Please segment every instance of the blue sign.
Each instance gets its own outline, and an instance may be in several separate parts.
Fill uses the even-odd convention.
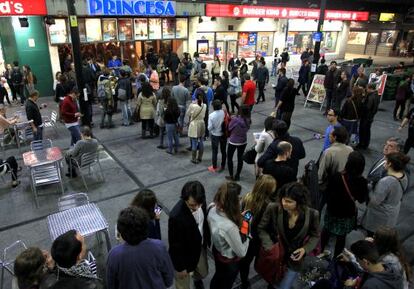
[[[87,0],[88,4],[88,9],[89,15],[97,15],[120,16],[124,15],[128,16],[130,15],[145,16],[176,16],[176,1],[155,1],[147,0],[149,1],[135,0]]]
[[[248,45],[251,46],[255,46],[257,41],[257,33],[255,32],[251,32],[250,34],[249,32],[248,39]]]
[[[322,32],[314,32],[312,36],[313,40],[313,41],[317,42],[321,42],[323,38],[323,36]]]

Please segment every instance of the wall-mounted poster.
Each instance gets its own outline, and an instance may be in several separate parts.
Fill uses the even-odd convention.
[[[68,36],[67,31],[66,20],[64,19],[55,19],[55,24],[48,27],[49,29],[50,43],[53,44],[67,43],[68,41]]]
[[[81,43],[87,42],[86,31],[85,19],[79,19],[78,17],[78,25],[80,40]]]
[[[148,39],[148,20],[146,19],[134,19],[134,26],[135,36],[135,40],[144,40]]]
[[[183,38],[187,38],[188,36],[188,22],[187,18],[176,18],[176,38],[180,39]]]
[[[256,44],[257,40],[257,33],[254,33],[243,32],[239,33],[239,39],[238,44],[239,46],[238,50],[238,54],[239,58],[251,58],[255,57]]]
[[[175,18],[165,18],[163,19],[162,20],[162,35],[163,39],[171,39],[175,38]]]
[[[102,37],[101,20],[97,18],[88,18],[86,19],[85,20],[86,34],[87,42],[89,42],[102,41]]]
[[[366,44],[367,36],[368,32],[358,32],[352,31],[350,32],[349,33],[348,42],[346,43],[350,44],[359,45],[364,45]]]
[[[381,34],[380,40],[380,44],[384,44],[388,46],[389,46],[393,45],[397,38],[398,33],[399,32],[394,30],[390,30],[388,31],[382,31]]]
[[[117,38],[121,41],[129,41],[133,39],[132,37],[133,35],[132,23],[132,19],[119,19],[118,22],[118,32],[119,38]]]
[[[162,32],[161,19],[159,18],[150,18],[149,21],[149,39],[161,39],[162,37]]]
[[[111,19],[107,20],[104,20],[102,21],[103,25],[103,40],[106,41],[110,41],[117,40],[117,24],[116,19]]]
[[[209,52],[209,41],[207,40],[197,40],[197,52],[200,54],[208,54]]]
[[[257,33],[255,32],[251,32],[250,34],[249,32],[248,40],[248,44],[249,46],[253,46],[256,45],[257,41]]]

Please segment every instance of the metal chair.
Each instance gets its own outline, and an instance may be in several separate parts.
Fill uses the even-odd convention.
[[[32,190],[34,194],[37,208],[39,205],[38,200],[37,187],[52,184],[58,184],[58,188],[59,186],[63,195],[64,191],[60,167],[58,162],[51,163],[41,164],[31,167],[31,180]]]
[[[14,275],[13,265],[15,260],[18,255],[19,254],[26,249],[27,249],[27,246],[21,240],[17,240],[19,241],[16,241],[12,244],[4,249],[3,252],[2,260],[0,260],[1,271],[0,282],[0,289],[3,289],[4,283],[4,272],[7,270],[13,277]]]
[[[71,194],[60,197],[58,201],[58,205],[59,211],[64,211],[75,207],[84,205],[89,204],[89,198],[87,194],[85,193],[73,193],[75,194]]]
[[[12,176],[14,176],[14,173],[9,163],[5,162],[2,164],[0,164],[0,177],[1,177],[3,182],[6,183],[5,176],[9,173],[11,173]]]
[[[25,128],[22,136],[21,137],[26,144],[29,140],[33,140],[34,138],[33,131],[31,126],[29,126]]]
[[[41,150],[42,150],[53,147],[53,144],[51,140],[50,139],[46,139],[44,140],[40,140],[32,141],[30,145],[32,151]]]
[[[56,111],[52,111],[50,117],[48,116],[42,116],[43,124],[45,128],[50,127],[54,129],[56,135],[58,135],[57,128],[56,129],[57,119],[58,115]]]
[[[84,176],[81,169],[88,168],[89,172],[90,175],[91,173],[91,168],[92,166],[97,164],[99,167],[100,172],[102,179],[102,181],[106,181],[105,180],[100,162],[99,157],[99,155],[98,150],[97,152],[85,153],[81,155],[81,157],[80,162],[73,158],[69,161],[70,171],[72,174],[72,166],[75,165],[79,170],[79,172],[81,176],[85,187],[88,192],[88,189]]]

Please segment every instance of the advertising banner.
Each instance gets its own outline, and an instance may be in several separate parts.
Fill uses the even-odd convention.
[[[45,0],[40,0],[36,1],[32,0],[21,0],[17,1],[0,1],[0,16],[24,15],[26,16],[35,15],[47,15],[47,9]]]
[[[320,104],[320,110],[322,109],[326,95],[326,93],[324,85],[325,75],[317,74],[315,74],[309,91],[305,101],[304,107],[306,107],[307,103],[308,102],[312,102]]]

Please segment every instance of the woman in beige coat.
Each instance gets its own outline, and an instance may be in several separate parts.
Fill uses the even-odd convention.
[[[196,101],[190,104],[186,113],[189,119],[189,123],[188,134],[191,143],[192,157],[191,162],[196,164],[202,161],[202,158],[204,149],[203,144],[203,140],[205,133],[205,124],[204,119],[207,108],[207,104],[203,103],[204,95],[204,91],[197,89]],[[198,155],[196,154],[198,150]]]
[[[137,104],[139,106],[139,110],[140,118],[142,122],[142,138],[146,138],[146,131],[149,130],[150,138],[152,138],[153,134],[155,111],[157,100],[156,102],[156,97],[153,92],[152,88],[149,83],[144,83],[142,86],[142,92],[139,94]]]

